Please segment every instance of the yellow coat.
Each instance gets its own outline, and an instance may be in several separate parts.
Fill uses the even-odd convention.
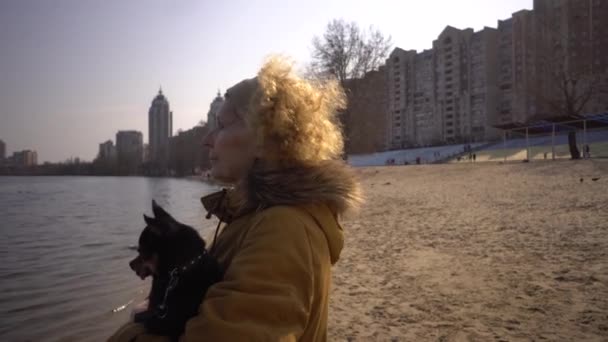
[[[213,204],[217,198],[215,194],[203,200],[204,205],[216,214],[220,212],[227,213],[229,224],[223,229],[216,242],[213,252],[225,271],[224,279],[210,287],[199,309],[199,314],[187,322],[185,332],[180,341],[192,342],[197,341],[325,341],[327,337],[327,326],[331,267],[338,259],[343,246],[343,233],[336,216],[346,204],[330,200],[312,201],[299,193],[295,201],[285,204],[273,204],[281,201],[268,199],[277,197],[269,193],[256,205],[257,209],[242,215],[231,215],[230,209],[224,209]],[[157,336],[142,335],[141,331],[133,333],[139,326],[132,324],[116,332],[127,338],[138,335],[136,341],[159,341]],[[109,341],[129,341],[115,334]],[[282,189],[292,183],[282,180]]]
[[[210,288],[201,306],[199,315],[187,322],[184,341],[295,341],[326,341],[328,298],[331,275],[331,263],[336,261],[343,246],[342,231],[329,209],[322,205],[303,207],[275,206],[258,213],[250,214],[236,220],[226,227],[217,242],[217,258],[226,270],[224,280]]]

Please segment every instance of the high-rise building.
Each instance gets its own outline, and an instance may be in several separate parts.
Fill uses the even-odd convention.
[[[568,111],[561,102],[561,106],[550,105],[560,102],[564,96],[563,83],[577,90],[570,93],[575,97],[583,96],[590,91],[590,99],[582,109],[580,114],[591,114],[600,113],[608,110],[608,54],[608,29],[604,18],[608,17],[608,2],[599,0],[534,0],[534,21],[537,29],[533,33],[535,37],[535,44],[539,50],[537,54],[538,82],[538,92],[541,94],[538,113],[544,116],[564,115]]]
[[[496,64],[497,58],[496,46],[497,42],[497,29],[487,28],[474,33],[472,29],[462,30],[447,26],[433,43],[433,49],[418,53],[412,50],[406,51],[398,48],[393,51],[387,60],[388,98],[386,142],[387,148],[398,148],[433,145],[442,143],[480,141],[494,138],[498,133],[492,126],[496,120],[497,94]]]
[[[345,151],[347,154],[368,153],[382,151],[385,144],[386,120],[385,116],[387,105],[387,83],[385,66],[381,66],[378,70],[374,70],[367,73],[360,79],[347,80],[345,83],[345,89],[347,96],[347,102],[348,106],[346,110],[348,114],[344,116],[346,123],[350,129],[346,132],[345,141]]]
[[[388,149],[402,148],[411,141],[411,121],[407,111],[410,104],[407,97],[408,89],[411,77],[410,72],[412,61],[416,53],[414,50],[407,51],[400,48],[395,48],[386,61],[386,67],[388,87],[388,97],[386,143]]]
[[[149,131],[150,161],[154,163],[158,168],[166,169],[169,157],[169,141],[172,134],[172,113],[169,108],[169,102],[163,94],[161,88],[157,95],[153,100],[149,112],[148,120],[149,126]]]
[[[210,108],[207,114],[207,124],[210,130],[217,128],[217,115],[220,109],[224,102],[224,99],[219,90],[218,91],[217,95],[214,99],[210,105]]]
[[[500,124],[529,121],[552,116],[596,114],[608,110],[608,97],[600,91],[608,92],[608,46],[608,27],[601,24],[601,18],[608,16],[608,2],[593,0],[534,0],[534,10],[522,10],[515,13],[508,20],[500,20],[498,24],[499,44],[498,61],[499,75],[499,97],[498,120]],[[576,113],[566,107],[565,84],[570,98],[581,109]],[[587,93],[590,97],[589,101],[582,107],[583,101]]]
[[[149,163],[150,161],[150,148],[149,144],[144,144],[143,149],[143,160],[142,158],[143,163]]]
[[[120,168],[125,171],[131,173],[135,172],[142,162],[143,160],[143,136],[141,132],[130,130],[132,131],[119,131],[116,135],[116,146],[117,160]]]
[[[539,85],[538,72],[538,50],[535,39],[535,33],[538,26],[535,19],[534,12],[529,10],[522,10],[512,14],[513,27],[512,42],[512,72],[513,82],[512,84],[514,97],[512,106],[514,110],[513,122],[526,122],[531,120],[537,116],[538,110],[538,101],[540,97],[538,89]]]
[[[441,130],[443,141],[450,143],[464,141],[470,133],[470,112],[468,107],[469,101],[469,74],[470,42],[474,32],[471,28],[462,30],[447,26],[433,43],[433,47],[435,58],[434,72],[435,72],[436,111],[439,115],[439,126]]]
[[[513,86],[513,18],[498,21],[498,62],[497,75],[499,91],[498,95],[497,120],[497,124],[507,124],[515,121],[513,104],[515,97]]]
[[[484,141],[496,138],[499,134],[498,130],[493,127],[497,121],[497,97],[498,93],[497,82],[497,30],[487,27],[474,33],[471,37],[468,62],[469,78],[467,95],[466,99],[467,103],[466,131],[462,135],[470,141]]]
[[[385,147],[391,149],[441,143],[481,141],[496,139],[500,133],[494,126],[516,123],[524,123],[552,116],[597,114],[608,110],[608,25],[602,25],[602,18],[608,17],[608,1],[594,0],[534,0],[534,9],[515,12],[510,19],[499,20],[497,29],[487,27],[477,32],[470,29],[461,30],[448,25],[433,43],[433,48],[419,53],[413,50],[394,49],[386,62],[387,95]]]
[[[415,133],[415,137],[414,141],[417,146],[424,146],[438,143],[441,139],[441,133],[439,129],[439,125],[440,119],[434,110],[434,106],[436,99],[436,94],[434,90],[434,68],[435,66],[433,49],[416,54],[413,65],[414,69],[412,72],[414,81],[410,89],[414,93],[409,96],[412,101],[411,111],[412,115],[411,123],[414,128]]]
[[[535,32],[537,27],[533,11],[523,10],[513,13],[512,18],[498,21],[498,56],[497,69],[498,86],[497,113],[495,124],[499,125],[511,123],[522,123],[528,121],[537,116],[538,108],[538,99],[542,97],[539,87],[537,44]]]
[[[38,165],[37,151],[30,151],[29,155],[28,153],[27,165],[32,166]]]
[[[4,141],[2,140],[0,140],[0,163],[2,163],[6,158],[6,145]]]
[[[21,151],[13,152],[12,158],[10,158],[13,165],[15,166],[26,167],[33,166],[37,165],[37,152],[30,150],[25,150]]]
[[[201,147],[201,143],[208,132],[208,127],[198,125],[188,130],[180,131],[176,135],[171,138],[170,147],[170,169],[178,175],[193,174],[200,173],[201,169],[209,167],[208,152],[207,147]]]
[[[115,160],[116,156],[116,148],[114,145],[112,140],[108,140],[108,141],[99,144],[99,150],[97,158],[98,160],[109,161]]]
[[[434,50],[426,50],[418,54],[413,50],[408,51],[397,48],[391,54],[387,60],[388,98],[388,107],[387,111],[388,119],[386,144],[388,148],[400,148],[408,146],[422,146],[436,143],[441,140],[441,134],[439,128],[439,119],[435,110],[435,89]]]

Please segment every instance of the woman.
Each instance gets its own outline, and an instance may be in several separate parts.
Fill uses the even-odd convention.
[[[326,341],[331,267],[338,259],[343,246],[343,233],[338,221],[340,216],[360,203],[361,198],[358,184],[350,170],[340,159],[343,147],[342,135],[337,123],[336,112],[345,105],[344,93],[335,81],[315,84],[295,76],[290,64],[279,58],[272,58],[264,65],[256,78],[242,81],[227,91],[225,101],[218,114],[218,127],[207,136],[204,143],[210,149],[211,177],[234,186],[231,191],[213,194],[202,199],[204,206],[213,214],[227,224],[213,243],[211,253],[216,257],[225,272],[224,279],[209,289],[196,317],[188,320],[182,341]],[[152,336],[140,335],[136,341],[154,340]]]

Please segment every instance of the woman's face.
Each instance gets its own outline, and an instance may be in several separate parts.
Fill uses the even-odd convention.
[[[224,102],[217,115],[217,123],[218,127],[209,133],[204,139],[204,143],[209,149],[209,156],[211,164],[211,176],[217,180],[229,183],[234,183],[243,178],[247,173],[253,164],[255,157],[255,143],[253,135],[244,120],[242,114],[237,113],[235,106],[228,99]]]

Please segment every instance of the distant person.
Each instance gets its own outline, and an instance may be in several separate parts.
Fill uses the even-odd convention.
[[[584,158],[590,158],[590,146],[587,144],[585,144],[583,149],[584,151],[583,156],[584,154]]]
[[[475,153],[471,156],[473,156],[473,161],[476,161],[476,154]]]
[[[211,286],[199,307],[198,314],[187,322],[181,341],[326,341],[332,267],[339,259],[344,243],[344,232],[338,220],[345,212],[354,208],[361,202],[360,187],[351,168],[341,160],[343,141],[336,112],[345,107],[346,96],[337,81],[314,83],[295,75],[291,65],[280,58],[274,58],[267,61],[255,78],[243,80],[227,90],[225,100],[218,113],[218,126],[202,141],[209,151],[212,178],[234,187],[230,190],[214,193],[201,199],[206,209],[226,225],[212,242],[211,252],[224,271],[223,279]],[[132,323],[121,328],[110,341],[161,341],[160,336],[140,335],[141,327]]]

